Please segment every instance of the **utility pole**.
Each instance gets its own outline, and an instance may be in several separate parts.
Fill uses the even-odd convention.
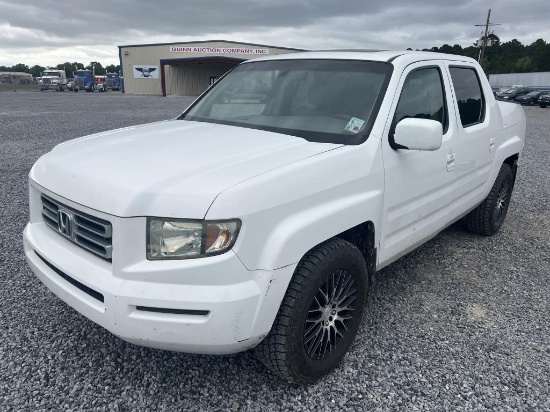
[[[489,9],[485,26],[485,30],[484,32],[482,46],[479,61],[480,65],[483,61],[484,55],[488,40],[488,33],[490,22],[491,9]]]
[[[481,65],[482,64],[485,52],[487,46],[491,45],[492,41],[490,41],[488,37],[490,33],[489,32],[489,28],[493,26],[498,26],[501,24],[496,24],[490,23],[491,9],[489,9],[488,12],[487,19],[485,24],[479,24],[475,25],[475,26],[484,28],[481,39],[477,43],[478,46],[481,46],[478,61]]]

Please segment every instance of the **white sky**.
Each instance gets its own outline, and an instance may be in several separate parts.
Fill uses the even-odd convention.
[[[474,25],[485,23],[488,9],[492,9],[491,22],[502,24],[492,28],[502,41],[508,41],[515,38],[527,45],[540,38],[550,42],[550,0],[364,0],[114,0],[108,1],[102,0],[62,2],[58,0],[0,0],[0,65],[10,66],[19,63],[45,66],[77,61],[86,64],[96,60],[105,65],[118,63],[118,45],[205,40],[217,39],[305,49],[354,48],[415,49],[438,47],[446,43],[467,47],[480,37],[481,28]]]

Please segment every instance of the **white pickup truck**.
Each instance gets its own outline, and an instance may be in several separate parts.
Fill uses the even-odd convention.
[[[213,85],[176,119],[102,133],[64,142],[40,158],[30,171],[30,221],[24,232],[24,248],[29,265],[42,282],[70,306],[126,341],[156,348],[206,354],[228,354],[255,348],[259,359],[276,374],[290,381],[305,384],[314,382],[339,365],[357,333],[376,272],[464,217],[470,230],[483,235],[495,235],[505,219],[524,142],[526,122],[522,106],[495,100],[488,82],[478,63],[466,57],[420,52],[366,51],[331,51],[278,55],[242,63]]]

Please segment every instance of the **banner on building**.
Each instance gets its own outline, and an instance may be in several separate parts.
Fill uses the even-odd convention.
[[[147,79],[159,79],[159,67],[157,66],[145,65],[133,65],[133,70],[134,78]]]
[[[269,48],[244,48],[224,47],[220,48],[216,47],[191,47],[175,46],[171,46],[169,50],[173,53],[187,53],[210,54],[222,54],[257,55],[269,55]]]

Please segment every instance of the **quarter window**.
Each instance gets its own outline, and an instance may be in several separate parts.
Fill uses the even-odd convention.
[[[443,84],[441,74],[439,69],[435,67],[430,67],[416,70],[410,73],[405,81],[394,117],[392,124],[391,133],[393,135],[396,125],[402,120],[406,118],[417,118],[434,120],[441,123],[445,132],[447,128],[447,109],[445,103],[445,98]]]
[[[450,67],[450,72],[456,96],[462,126],[466,127],[484,122],[485,110],[485,100],[481,88],[479,79],[477,73],[473,68],[457,67]]]

